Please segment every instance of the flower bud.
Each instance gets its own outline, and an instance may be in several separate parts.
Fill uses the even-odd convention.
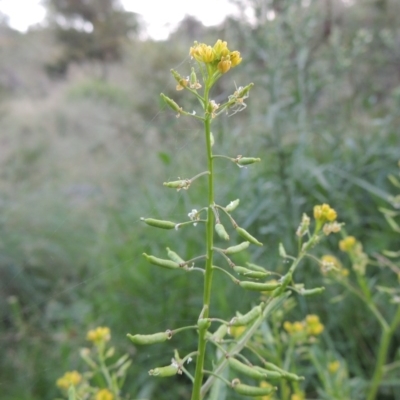
[[[217,223],[215,226],[215,229],[219,237],[224,240],[229,240],[229,236],[224,227],[221,223]]]
[[[246,314],[239,316],[235,316],[229,323],[230,326],[240,326],[249,324],[251,322],[259,316],[261,315],[262,311],[262,307],[263,303],[259,304],[261,305],[256,306]]]
[[[167,253],[169,258],[173,261],[179,264],[186,262],[175,252],[169,249],[169,247],[166,248],[168,253]]]
[[[224,250],[224,253],[229,255],[230,254],[234,254],[244,250],[247,249],[250,243],[251,242],[246,241],[237,245],[229,247],[228,248]]]
[[[176,223],[169,221],[161,220],[150,218],[141,218],[141,220],[147,224],[147,225],[164,229],[171,229],[175,228],[176,224]]]
[[[239,204],[241,200],[237,199],[233,201],[232,201],[225,207],[225,211],[229,213],[235,210]]]
[[[165,332],[161,332],[153,334],[147,335],[141,335],[139,334],[135,335],[127,334],[127,336],[134,344],[141,345],[148,345],[152,344],[165,342],[167,340],[171,339],[172,335],[172,331],[168,330]]]
[[[277,282],[268,282],[262,283],[258,282],[246,281],[240,281],[239,284],[242,288],[249,290],[256,291],[271,291],[281,286],[281,284]]]
[[[236,227],[236,230],[239,235],[251,243],[257,245],[262,246],[264,245],[260,242],[254,237],[244,229],[240,227]]]
[[[143,253],[143,254],[145,257],[151,264],[159,266],[165,268],[170,269],[174,269],[179,268],[179,264],[171,260],[162,259]]]
[[[239,157],[241,158],[236,158],[235,161],[238,165],[243,166],[252,164],[258,162],[262,161],[261,160],[260,158],[244,157]]]
[[[227,72],[228,72],[231,67],[231,62],[229,56],[223,56],[222,55],[221,60],[217,65],[218,70],[223,74]]]
[[[211,322],[209,318],[201,318],[197,321],[197,325],[199,329],[200,330],[206,330],[211,326]]]

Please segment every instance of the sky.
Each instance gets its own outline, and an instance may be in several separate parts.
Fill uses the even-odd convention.
[[[121,0],[126,10],[135,12],[141,15],[146,25],[149,36],[155,39],[165,39],[170,31],[183,19],[185,15],[190,15],[194,16],[208,26],[218,24],[223,21],[226,15],[235,13],[235,7],[229,3],[229,0],[204,0],[200,1],[180,0]],[[0,0],[0,11],[8,16],[10,25],[15,29],[22,31],[26,31],[29,26],[42,22],[45,17],[45,11],[44,7],[40,5],[41,0]]]

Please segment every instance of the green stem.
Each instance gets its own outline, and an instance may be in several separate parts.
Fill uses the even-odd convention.
[[[367,400],[375,400],[383,375],[384,365],[387,359],[387,356],[391,339],[396,329],[400,322],[400,306],[399,306],[392,321],[390,325],[387,329],[383,329],[378,352],[377,359],[374,372],[368,392]]]
[[[208,108],[210,83],[206,81],[204,96],[205,115],[204,122],[204,130],[206,143],[207,157],[207,164],[209,173],[208,178],[208,204],[206,228],[206,263],[204,279],[203,306],[203,313],[202,318],[208,318],[210,305],[213,270],[213,245],[214,215],[213,211],[214,203],[214,182],[213,165],[212,148],[210,134],[211,117],[207,112]],[[206,336],[207,328],[199,329],[198,344],[195,375],[192,395],[191,400],[201,400],[201,389],[204,373],[204,365],[206,346]]]

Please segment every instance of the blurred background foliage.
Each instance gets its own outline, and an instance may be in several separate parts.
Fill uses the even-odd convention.
[[[194,323],[202,301],[196,276],[156,270],[143,261],[141,252],[164,254],[166,245],[188,258],[201,252],[202,228],[184,230],[184,234],[159,231],[140,225],[139,217],[148,216],[181,221],[192,208],[201,208],[197,199],[204,189],[201,179],[186,193],[164,190],[161,182],[178,176],[191,177],[204,168],[202,129],[193,120],[178,119],[159,102],[160,91],[192,109],[182,92],[177,93],[169,71],[171,67],[186,75],[191,67],[187,51],[194,40],[212,44],[220,37],[242,53],[243,65],[218,83],[215,101],[224,99],[238,87],[254,81],[255,86],[242,113],[220,119],[213,128],[218,154],[261,156],[263,162],[253,168],[244,169],[218,162],[217,200],[223,205],[238,197],[242,201],[236,218],[267,245],[253,253],[251,260],[277,271],[285,269],[278,257],[278,243],[282,240],[288,252],[295,250],[295,231],[303,212],[311,213],[314,204],[327,202],[336,209],[349,234],[355,235],[371,258],[386,249],[399,251],[399,236],[387,224],[378,207],[388,207],[388,197],[395,192],[386,176],[395,174],[400,153],[400,3],[396,0],[232,0],[241,12],[217,27],[205,27],[193,17],[187,17],[166,41],[142,40],[143,27],[138,16],[124,11],[115,1],[48,0],[49,27],[31,29],[25,34],[12,30],[0,16],[0,385],[3,399],[53,399],[58,395],[54,381],[67,370],[82,368],[77,349],[85,345],[85,331],[100,324],[111,327],[114,344],[134,357],[125,389],[133,398],[188,399],[189,381],[150,381],[146,370],[170,361],[175,346],[183,352],[193,350],[193,334],[183,333],[169,344],[138,351],[126,341],[125,333],[148,333]],[[326,345],[346,359],[350,376],[370,378],[379,329],[356,298],[342,295],[333,287],[316,300],[300,301],[292,315],[318,314],[327,328]],[[224,316],[245,310],[256,298],[252,295],[237,296],[237,291],[217,275],[214,288],[214,315]],[[317,266],[309,261],[297,275],[311,286],[322,282]],[[393,277],[382,268],[369,267],[370,284],[393,284]],[[383,385],[378,399],[398,399],[399,386]],[[400,337],[397,333],[389,361],[398,363]],[[337,253],[337,241],[331,240],[322,251]],[[381,296],[376,304],[392,312]],[[311,384],[309,397],[316,396]]]

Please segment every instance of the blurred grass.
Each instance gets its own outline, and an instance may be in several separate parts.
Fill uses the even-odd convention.
[[[178,177],[190,177],[203,169],[202,133],[197,125],[165,110],[157,98],[161,90],[184,105],[184,97],[174,91],[175,84],[167,71],[171,68],[188,71],[186,37],[176,34],[174,43],[138,42],[126,47],[124,62],[107,66],[107,80],[98,79],[98,64],[74,65],[65,80],[54,82],[47,78],[41,66],[57,49],[45,31],[25,35],[10,34],[0,62],[1,71],[7,71],[0,108],[0,327],[1,333],[0,382],[4,399],[52,399],[58,395],[54,382],[64,371],[83,367],[78,355],[87,330],[97,325],[110,325],[116,347],[131,354],[134,361],[127,383],[127,392],[159,399],[188,398],[189,383],[182,379],[169,383],[148,381],[147,370],[170,361],[174,347],[184,352],[192,349],[193,334],[185,332],[165,346],[135,350],[126,340],[125,333],[149,333],[194,322],[202,300],[195,275],[156,270],[143,261],[142,252],[164,255],[167,245],[187,259],[201,252],[202,226],[180,232],[159,232],[139,223],[142,215],[182,221],[190,210],[202,206],[196,200],[205,188],[201,179],[186,193],[164,190],[161,182]],[[395,171],[400,148],[398,98],[389,88],[400,84],[390,65],[390,49],[381,47],[378,34],[367,52],[356,51],[359,13],[345,14],[342,25],[333,26],[335,32],[314,50],[316,33],[326,23],[320,8],[298,15],[295,1],[274,23],[266,23],[260,13],[257,25],[227,23],[223,28],[212,28],[205,33],[214,40],[223,35],[244,53],[243,69],[220,83],[219,90],[226,96],[237,86],[254,81],[255,88],[243,113],[222,119],[213,128],[218,154],[261,156],[263,163],[244,170],[218,160],[216,197],[223,205],[239,196],[241,204],[234,218],[266,243],[252,255],[252,261],[280,271],[285,267],[278,258],[278,243],[282,240],[288,252],[295,248],[294,232],[303,212],[311,213],[314,204],[328,202],[337,210],[349,233],[361,240],[369,254],[398,246],[398,240],[378,210],[392,190],[386,176]],[[296,313],[317,312],[328,328],[337,351],[346,357],[350,373],[365,376],[371,373],[369,363],[377,337],[377,328],[354,298],[346,295],[342,302],[331,302],[338,293],[332,288],[315,302],[300,302]],[[216,276],[213,313],[222,317],[245,309],[256,298],[250,294],[239,297],[223,276]],[[316,266],[307,263],[299,272],[299,280],[304,278],[308,285],[322,283]],[[380,270],[371,272],[370,283],[389,281],[390,277]],[[11,312],[10,298],[17,298],[22,312],[19,317]],[[323,251],[338,252],[336,242],[331,240]],[[250,254],[244,254],[238,262],[246,261]]]

